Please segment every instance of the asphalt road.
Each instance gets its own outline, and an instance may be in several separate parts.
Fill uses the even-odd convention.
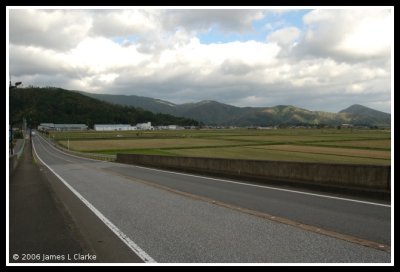
[[[33,140],[36,151],[41,160],[45,163],[86,201],[115,228],[118,235],[127,236],[137,252],[157,262],[267,262],[271,263],[290,262],[390,262],[390,253],[372,248],[312,232],[293,226],[276,222],[191,197],[181,195],[143,183],[143,181],[166,186],[183,192],[203,196],[237,206],[278,216],[341,233],[347,234],[383,244],[390,245],[390,206],[386,204],[381,205],[367,202],[359,202],[274,189],[182,174],[149,169],[116,163],[102,162],[71,156],[57,150],[38,135]]]

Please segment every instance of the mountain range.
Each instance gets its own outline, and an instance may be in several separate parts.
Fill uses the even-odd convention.
[[[206,100],[195,103],[176,104],[163,100],[133,95],[120,95],[98,94],[83,92],[78,92],[84,95],[114,104],[138,107],[156,113],[162,113],[197,120],[208,125],[257,126],[292,125],[319,125],[324,124],[337,126],[345,123],[354,125],[388,127],[391,125],[391,116],[390,114],[379,111],[357,104],[351,106],[336,113],[320,111],[312,111],[288,105],[280,105],[272,107],[238,107],[210,100]]]
[[[10,88],[9,95],[9,103],[10,123],[13,124],[21,123],[22,119],[26,118],[29,123],[35,126],[41,123],[74,123],[85,124],[92,128],[94,124],[129,124],[136,125],[137,123],[150,122],[154,125],[172,125],[172,124],[184,126],[199,125],[199,122],[194,120],[160,113],[152,113],[152,112],[126,105],[116,105],[83,95],[79,93],[58,88],[47,87],[45,88],[29,87],[27,88]]]

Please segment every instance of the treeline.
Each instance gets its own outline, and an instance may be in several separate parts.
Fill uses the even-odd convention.
[[[157,114],[138,108],[127,106],[115,105],[82,95],[78,93],[58,88],[47,87],[43,88],[35,87],[30,87],[26,88],[14,88],[9,90],[9,101],[10,123],[18,123],[22,122],[22,118],[26,118],[28,123],[34,127],[41,123],[79,123],[88,125],[92,129],[94,124],[129,124],[133,125],[144,122],[152,122],[152,125],[169,125],[173,124],[183,126],[196,126],[200,124],[196,120],[185,118],[172,116],[167,114]]]

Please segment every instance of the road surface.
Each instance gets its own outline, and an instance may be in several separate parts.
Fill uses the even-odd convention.
[[[127,245],[145,261],[186,263],[225,262],[301,263],[320,262],[390,262],[391,256],[387,249],[390,245],[390,204],[336,198],[297,192],[222,180],[169,172],[115,163],[103,162],[68,155],[55,148],[38,134],[33,137],[34,148],[39,158],[72,190],[119,236],[126,241]],[[322,235],[314,231],[319,228],[328,233],[344,234],[351,239],[338,239],[333,236]],[[284,220],[288,219],[290,224],[283,224],[278,221],[265,219],[262,214],[272,215]],[[296,226],[296,222],[314,226],[313,232],[305,228]],[[366,242],[371,241],[373,246],[362,246]],[[385,250],[376,249],[383,244]]]

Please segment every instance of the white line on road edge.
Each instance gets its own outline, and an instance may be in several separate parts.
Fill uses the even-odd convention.
[[[77,159],[82,159],[91,160],[95,162],[106,162],[102,160],[98,160],[86,157],[81,156],[77,156],[72,154],[67,153],[58,148],[55,147],[50,143],[42,136],[40,134],[40,138],[53,149],[59,152],[69,156],[79,158]]]
[[[59,175],[48,165],[39,157],[36,151],[34,144],[32,144],[35,154],[40,161],[55,175],[83,202],[98,218],[104,222],[106,226],[114,232],[126,245],[146,263],[156,263],[156,261],[151,257],[134,242],[116,226],[108,219],[88,201]]]
[[[61,157],[55,154],[56,153],[49,152],[51,151],[47,149],[40,139],[39,141],[38,139],[38,143],[40,143],[41,147],[47,152],[53,156],[58,158],[64,161],[65,161],[72,163],[76,163],[75,162]]]
[[[384,204],[372,202],[358,200],[346,198],[337,197],[319,194],[305,192],[293,190],[284,189],[273,187],[263,185],[259,185],[234,181],[227,180],[221,179],[195,175],[183,173],[171,171],[162,170],[153,168],[146,167],[134,165],[129,165],[139,168],[151,170],[155,171],[168,173],[181,175],[186,176],[199,178],[219,181],[223,182],[243,185],[256,187],[269,189],[288,192],[294,193],[314,196],[318,197],[334,199],[365,204],[386,207],[391,207],[391,205]]]

